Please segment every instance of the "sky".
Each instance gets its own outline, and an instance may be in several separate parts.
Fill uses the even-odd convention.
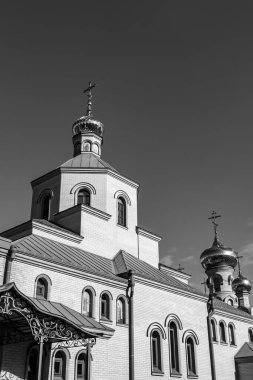
[[[212,225],[208,219],[213,209],[223,216],[219,220],[219,239],[243,255],[242,271],[253,283],[253,127],[253,22],[253,6],[251,2],[219,1],[168,1],[164,0],[114,1],[45,1],[10,0],[0,4],[0,231],[29,220],[32,193],[30,181],[54,169],[72,156],[72,124],[86,111],[86,96],[82,94],[90,79],[97,84],[93,94],[93,115],[105,124],[105,131],[102,158],[113,166],[122,174],[140,184],[138,225],[163,237],[160,246],[160,258],[163,263],[174,267],[183,266],[192,276],[192,285],[203,289],[204,271],[199,262],[200,253],[212,244],[213,236]]]

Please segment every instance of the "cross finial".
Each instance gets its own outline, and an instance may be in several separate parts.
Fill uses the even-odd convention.
[[[91,91],[96,85],[94,82],[93,85],[91,81],[89,81],[89,83],[88,88],[83,91],[83,93],[87,93],[85,92],[89,93],[87,94],[88,98],[87,107],[87,116],[90,117],[92,116],[92,100],[91,102],[92,97],[92,93]]]
[[[204,285],[204,291],[206,295],[207,287],[207,282],[205,278],[203,278],[203,283],[202,281],[201,285]]]
[[[219,215],[215,212],[217,211],[212,211],[211,217],[207,218],[210,220],[212,220],[212,223],[214,227],[215,237],[217,240],[217,230],[218,224],[216,223],[216,219],[222,216],[220,215]]]
[[[237,254],[237,258],[238,270],[240,276],[241,274],[241,268],[240,259],[244,258],[242,257],[244,256],[239,256],[237,251],[236,256]]]
[[[177,269],[179,271],[183,271],[185,268],[182,267],[180,263]]]

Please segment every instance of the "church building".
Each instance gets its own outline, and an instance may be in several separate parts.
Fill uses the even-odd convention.
[[[159,245],[160,237],[137,224],[138,200],[139,185],[123,175],[101,158],[104,129],[104,125],[93,117],[91,99],[93,86],[90,81],[87,91],[88,101],[86,114],[73,123],[73,157],[56,168],[32,181],[31,220],[0,233],[0,380],[150,380],[154,379],[245,380],[253,380],[253,317],[249,297],[252,283],[241,273],[238,253],[221,243],[217,231],[217,215],[214,211],[211,218],[214,228],[214,240],[212,246],[200,253],[200,260],[207,277],[208,296],[189,285],[190,276],[182,271],[164,265],[159,262]],[[235,269],[239,265],[239,274],[235,277]]]

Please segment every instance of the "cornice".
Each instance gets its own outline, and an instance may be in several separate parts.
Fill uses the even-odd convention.
[[[142,228],[137,226],[136,229],[136,231],[138,235],[146,237],[157,242],[161,241],[162,238],[159,236],[153,233]]]
[[[35,221],[32,221],[32,225],[35,230],[37,230],[48,233],[51,235],[59,237],[72,242],[79,243],[83,240],[83,237],[78,235],[74,236],[73,234],[59,230],[49,226],[46,226]]]
[[[216,309],[214,309],[213,312],[212,316],[218,315],[224,317],[229,318],[227,319],[232,319],[240,321],[245,323],[249,323],[253,325],[253,317],[249,315],[250,317],[240,315],[232,313],[226,312],[222,310]]]
[[[54,177],[59,174],[60,174],[61,171],[59,167],[55,169],[35,179],[31,181],[31,184],[32,188],[37,185],[45,181],[46,180],[50,179]]]
[[[54,215],[55,220],[59,220],[64,217],[72,215],[72,214],[84,212],[94,216],[98,217],[107,221],[111,218],[111,215],[102,211],[97,209],[90,206],[86,206],[82,204],[79,204],[59,212]]]

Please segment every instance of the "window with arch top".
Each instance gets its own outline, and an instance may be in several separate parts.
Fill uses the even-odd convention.
[[[104,320],[110,321],[111,319],[111,299],[112,299],[107,292],[103,292],[100,297],[100,317],[103,321]]]
[[[62,351],[57,351],[54,358],[53,378],[53,380],[65,380],[66,378],[66,356],[64,352]]]
[[[225,325],[223,321],[220,321],[219,325],[220,333],[220,342],[222,343],[226,343],[226,336]]]
[[[249,336],[249,340],[252,344],[253,342],[253,329],[251,328],[250,327],[248,331]]]
[[[121,226],[126,227],[126,202],[124,198],[122,197],[118,197],[117,202],[117,224]]]
[[[217,342],[216,326],[216,324],[214,320],[212,318],[211,321],[211,328],[212,340],[213,342]]]
[[[155,374],[162,373],[162,357],[161,340],[161,336],[158,330],[153,330],[151,333],[151,370],[152,374]]]
[[[228,325],[228,329],[229,341],[230,345],[236,345],[235,340],[235,335],[234,326],[231,324]]]
[[[171,374],[179,374],[180,370],[179,356],[178,337],[178,328],[175,322],[171,321],[169,324],[168,330],[169,334],[169,346],[170,362]]]
[[[117,299],[117,317],[116,319],[118,324],[127,324],[126,307],[126,301],[122,296]]]
[[[42,199],[41,216],[42,219],[48,220],[49,218],[50,210],[50,206],[51,198],[50,194],[45,194]]]
[[[37,298],[48,299],[48,283],[46,279],[42,277],[37,280],[36,291],[36,296]]]
[[[77,204],[82,204],[88,206],[90,206],[90,194],[89,190],[85,189],[80,189],[82,190],[79,190],[77,198]]]
[[[90,289],[85,289],[85,290],[82,295],[82,314],[87,315],[85,316],[92,317],[93,315],[93,301],[94,303],[93,295]]]
[[[87,354],[84,352],[82,352],[78,354],[76,361],[76,379],[79,380],[86,380],[87,378]]]
[[[186,340],[186,351],[187,367],[187,371],[188,377],[195,376],[197,376],[196,360],[195,351],[195,345],[192,337],[188,337]]]

